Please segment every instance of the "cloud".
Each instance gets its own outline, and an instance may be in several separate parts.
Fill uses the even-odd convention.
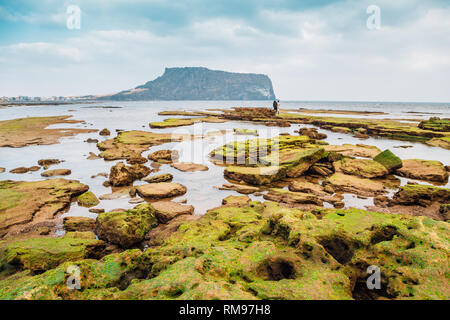
[[[447,2],[438,0],[422,1],[417,0],[377,1],[382,13],[382,29],[373,32],[366,28],[366,8],[373,1],[291,1],[287,0],[271,1],[206,1],[120,0],[76,1],[82,8],[82,29],[76,32],[65,29],[64,3],[49,0],[43,1],[40,7],[30,1],[16,0],[14,6],[0,8],[0,23],[16,32],[13,43],[5,43],[0,46],[0,61],[4,71],[0,77],[0,95],[72,95],[109,93],[137,86],[160,75],[166,66],[201,66],[232,71],[266,73],[272,78],[277,95],[283,99],[342,100],[408,100],[425,99],[450,101],[450,93],[444,84],[450,81],[450,9]],[[21,40],[26,33],[10,24],[17,26],[32,25],[36,26],[29,41]]]

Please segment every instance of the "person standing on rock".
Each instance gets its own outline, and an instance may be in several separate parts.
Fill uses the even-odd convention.
[[[274,100],[273,103],[273,108],[276,114],[278,111],[278,104],[277,100]]]
[[[280,106],[280,100],[277,100],[276,103],[276,114],[279,114]]]

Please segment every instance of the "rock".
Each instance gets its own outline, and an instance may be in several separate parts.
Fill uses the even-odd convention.
[[[97,156],[95,153],[91,152],[88,153],[90,154],[87,159],[90,160],[94,160],[101,159],[101,157]]]
[[[172,167],[180,171],[185,172],[205,171],[209,170],[208,169],[208,167],[204,165],[200,164],[183,162],[178,162],[176,163],[172,163],[171,166]]]
[[[260,190],[258,189],[260,188],[251,186],[234,184],[224,184],[220,187],[215,187],[218,188],[220,190],[232,190],[242,194],[251,194],[256,192]]]
[[[42,160],[38,160],[38,165],[46,168],[50,166],[51,165],[60,164],[58,163],[64,162],[58,159],[40,159]]]
[[[396,170],[397,174],[403,177],[414,179],[429,181],[441,182],[443,183],[448,180],[449,174],[441,162],[437,161],[420,160],[416,159],[410,160],[404,160],[402,167]]]
[[[373,158],[379,154],[381,150],[374,146],[367,145],[361,144],[354,145],[350,144],[344,144],[339,146],[335,145],[326,145],[322,147],[329,153],[333,152],[338,153],[344,156],[353,157],[358,157]],[[340,160],[339,158],[334,160]]]
[[[37,171],[41,169],[39,166],[31,166],[33,167],[29,167],[28,170],[32,172],[33,172]]]
[[[331,127],[330,130],[337,133],[350,133],[353,131],[349,128],[345,127]]]
[[[87,138],[89,139],[85,140],[85,142],[90,143],[97,143],[100,141],[97,139]]]
[[[325,185],[329,184],[335,191],[350,192],[348,193],[359,194],[365,196],[371,196],[386,192],[382,182],[344,174],[340,173],[335,173],[325,181]]]
[[[449,221],[450,219],[450,204],[441,204],[439,212],[443,218],[444,221]]]
[[[127,161],[128,164],[143,164],[147,162],[148,161],[145,157],[139,156],[140,157],[135,156],[137,157],[128,158]]]
[[[381,164],[390,172],[391,172],[402,167],[402,160],[396,156],[389,150],[385,150],[379,154],[374,158],[375,161]]]
[[[230,195],[222,200],[222,205],[228,205],[236,207],[240,207],[245,206],[252,200],[246,195],[242,196],[236,196]]]
[[[111,167],[109,178],[109,180],[112,186],[124,186],[132,184],[136,180],[140,179],[150,174],[151,170],[147,167],[140,164],[130,165],[132,166],[127,166],[122,162],[118,162],[115,166]]]
[[[158,225],[155,213],[155,209],[149,204],[141,204],[133,209],[122,212],[112,212],[102,213],[97,216],[96,225],[96,232],[99,238],[111,243],[119,245],[124,248],[128,248],[133,246],[144,240],[145,234]]]
[[[359,176],[365,178],[374,178],[386,176],[389,172],[384,166],[377,162],[373,160],[369,159],[359,159],[343,158],[342,160],[334,162],[333,164],[335,172],[341,172],[346,174]]]
[[[105,210],[101,208],[92,208],[88,210],[89,212],[94,213],[101,213],[105,212]]]
[[[145,202],[145,200],[141,198],[133,198],[128,201],[131,204],[137,204]]]
[[[323,196],[327,195],[322,186],[318,184],[313,183],[303,180],[298,179],[291,182],[288,187],[289,191],[296,192],[308,193],[313,194],[319,196]]]
[[[144,179],[144,181],[148,183],[152,183],[167,182],[172,181],[173,177],[173,175],[169,173],[164,173],[166,174],[161,174],[152,176]]]
[[[375,206],[383,207],[387,207],[390,203],[391,200],[386,196],[382,195],[374,197],[373,201]]]
[[[91,207],[95,206],[99,204],[99,201],[95,195],[95,194],[89,191],[84,193],[78,197],[78,205],[84,207]]]
[[[228,166],[224,171],[224,176],[229,179],[236,181],[243,181],[250,184],[255,185],[260,185],[269,184],[273,182],[281,179],[286,176],[286,171],[278,166],[266,167],[248,167]]]
[[[308,171],[309,172],[312,174],[314,174],[322,176],[328,176],[332,174],[333,174],[333,170],[332,170],[326,166],[317,164],[312,165]]]
[[[186,187],[178,183],[160,182],[162,183],[153,183],[145,185],[137,186],[136,188],[137,192],[140,196],[152,199],[168,198],[182,195],[186,193]]]
[[[410,205],[419,205],[425,207],[436,201],[445,204],[450,202],[450,189],[446,188],[441,188],[432,186],[424,185],[409,185],[409,184],[400,188],[398,192],[394,194],[393,200],[395,204]]]
[[[257,130],[249,129],[235,129],[237,128],[233,129],[233,130],[236,135],[249,135],[258,136],[258,132]]]
[[[129,195],[129,189],[125,187],[126,188],[120,188],[116,189],[111,193],[102,195],[98,198],[101,200],[113,200],[122,198],[130,196]]]
[[[433,117],[428,120],[421,121],[418,126],[420,128],[425,130],[429,130],[441,132],[450,132],[450,119],[441,119],[438,117]]]
[[[355,134],[354,135],[353,137],[361,139],[369,139],[370,136],[368,134],[360,133],[359,132]]]
[[[64,229],[67,231],[77,231],[81,232],[88,231],[94,231],[95,227],[95,220],[91,218],[85,217],[65,217],[63,220]]]
[[[69,239],[69,238],[74,239],[88,239],[95,240],[96,238],[95,234],[91,231],[70,231],[72,232],[67,232],[64,236],[64,238]],[[95,220],[94,221],[95,223]],[[94,225],[95,227],[95,224]]]
[[[168,201],[158,201],[158,202],[151,203],[155,210],[155,214],[159,222],[164,224],[178,216],[183,215],[192,215],[194,212],[194,207],[190,205],[183,205],[176,202]]]
[[[448,173],[449,171],[450,173],[450,166],[448,165],[445,166],[445,167]]]
[[[26,173],[30,170],[26,167],[20,167],[10,170],[10,173],[21,174]]]
[[[323,205],[323,202],[315,195],[307,193],[297,192],[293,192],[283,189],[271,188],[268,193],[264,195],[264,199],[272,201],[285,203],[292,204],[313,204],[321,206]]]
[[[162,242],[179,229],[182,224],[197,220],[201,216],[187,215],[181,215],[171,220],[169,220],[167,224],[161,224],[154,228],[150,230],[145,237],[145,239],[149,240],[145,243],[150,247],[161,246]]]
[[[99,135],[104,136],[108,136],[110,135],[110,131],[106,128],[105,128],[99,132]]]
[[[0,167],[0,173],[4,173],[6,169],[2,167]]]
[[[177,161],[179,157],[179,154],[177,150],[159,150],[148,155],[148,159],[151,160],[156,161],[156,162],[160,160],[173,161]]]
[[[107,188],[111,186],[111,182],[110,184],[109,180],[107,180],[103,182],[102,185]]]
[[[42,225],[50,221],[54,226],[54,216],[69,207],[73,198],[87,191],[89,187],[74,180],[56,179],[30,182],[0,181],[0,238],[6,235],[27,233],[33,230],[34,226]]]
[[[104,172],[105,173],[99,173],[95,175],[92,175],[91,178],[93,179],[97,177],[103,177],[108,178],[109,174],[108,176],[108,173]]]
[[[299,131],[298,131],[300,135],[308,136],[311,139],[318,140],[322,140],[327,138],[327,135],[323,133],[319,133],[316,128],[300,128]]]
[[[60,176],[69,175],[71,174],[71,170],[69,169],[56,169],[52,170],[48,170],[41,173],[41,176],[46,177]]]
[[[5,259],[5,262],[13,266],[18,269],[22,269],[29,270],[35,274],[41,273],[47,270],[55,268],[62,263],[66,261],[71,261],[75,262],[79,260],[90,258],[100,258],[105,245],[103,241],[92,239],[78,239],[69,237],[67,238],[34,238],[23,240],[8,242],[0,248],[0,252],[4,251],[1,257]]]

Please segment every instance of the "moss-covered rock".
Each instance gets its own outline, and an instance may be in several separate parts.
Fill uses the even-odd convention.
[[[354,210],[319,209],[312,213],[283,207],[271,202],[250,202],[247,206],[241,207],[224,206],[211,210],[200,219],[180,225],[177,230],[159,246],[149,248],[144,252],[133,250],[107,256],[99,261],[85,260],[75,262],[80,271],[80,290],[71,290],[67,288],[69,262],[39,275],[17,274],[0,281],[0,299],[220,299],[445,299],[450,299],[450,289],[442,284],[446,283],[449,271],[449,240],[450,228],[448,224],[423,217],[415,217]],[[381,290],[368,290],[365,284],[368,277],[367,268],[372,265],[379,266],[381,274]]]
[[[443,132],[450,132],[450,119],[441,119],[437,117],[433,117],[428,120],[421,121],[418,126],[420,128],[425,130],[429,130]]]
[[[173,177],[173,175],[169,173],[163,173],[165,174],[161,174],[148,177],[144,179],[143,180],[148,183],[153,183],[168,182],[172,181]]]
[[[385,150],[379,154],[374,158],[375,161],[381,164],[388,170],[391,172],[402,167],[402,160],[396,156],[389,150]]]
[[[78,200],[78,205],[82,206],[83,207],[87,207],[89,208],[95,206],[99,204],[99,200],[98,199],[93,192],[88,191],[79,196],[77,202]]]
[[[133,209],[120,212],[107,212],[99,214],[96,221],[96,232],[99,238],[111,243],[120,245],[121,247],[128,248],[141,242],[144,238],[146,233],[152,228],[156,227],[158,224],[155,214],[155,209],[148,203],[139,205]]]
[[[406,205],[416,205],[428,206],[431,202],[438,201],[443,204],[450,203],[450,189],[424,185],[408,184],[402,187],[401,187],[399,191],[394,195],[393,199],[396,203]]]
[[[288,190],[277,188],[271,188],[268,193],[264,194],[264,199],[279,202],[291,204],[313,204],[321,206],[323,204],[321,200],[315,195],[310,193],[298,192],[293,192]]]
[[[258,132],[255,128],[255,130],[251,129],[235,129],[237,128],[233,129],[233,130],[236,135],[249,135],[258,136]]]
[[[110,169],[109,180],[112,186],[124,186],[132,184],[136,180],[141,179],[149,174],[152,170],[147,167],[141,164],[135,164],[130,166],[126,166],[123,162],[119,162]]]
[[[88,258],[101,258],[105,246],[104,242],[96,239],[84,239],[68,237],[62,238],[34,238],[16,241],[12,238],[5,241],[0,242],[0,262],[3,261],[3,265],[7,264],[11,265],[20,270],[24,269],[29,270],[34,273],[39,273],[56,267],[62,263],[68,261],[75,261]]]
[[[224,176],[229,179],[237,181],[243,181],[250,184],[255,185],[261,185],[270,184],[275,181],[279,180],[286,177],[286,169],[281,167],[276,166],[260,167],[249,167],[229,166],[224,171]]]
[[[95,220],[91,218],[85,217],[80,217],[74,216],[76,217],[65,217],[63,220],[64,229],[67,231],[78,231],[82,232],[87,231],[93,231],[95,228]]]

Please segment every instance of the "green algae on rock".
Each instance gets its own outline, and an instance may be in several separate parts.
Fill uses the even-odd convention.
[[[443,204],[450,203],[450,188],[443,188],[432,186],[424,185],[408,184],[402,187],[401,187],[399,191],[394,195],[393,199],[396,203],[406,205],[412,205],[416,204],[424,206],[428,206],[432,201],[437,201]]]
[[[441,284],[446,283],[449,270],[449,240],[450,228],[448,223],[433,220],[429,218],[387,214],[357,210],[318,209],[312,213],[283,207],[271,202],[250,202],[247,206],[241,207],[224,206],[211,210],[198,220],[181,224],[178,230],[157,247],[152,247],[143,252],[139,250],[128,250],[121,253],[108,255],[99,260],[85,260],[77,261],[82,281],[80,290],[68,290],[66,283],[69,276],[65,270],[73,263],[67,262],[54,269],[38,275],[16,274],[0,281],[0,299],[238,299],[414,299],[450,299],[450,288]],[[380,269],[382,290],[368,290],[365,284],[368,276],[367,267],[376,264]]]
[[[120,212],[107,212],[99,214],[96,221],[96,232],[99,238],[112,243],[117,244],[124,248],[128,248],[140,242],[144,239],[146,233],[152,228],[156,227],[158,223],[155,214],[155,209],[149,204],[140,204],[133,209]]]
[[[95,206],[99,204],[99,201],[95,194],[89,191],[88,191],[79,196],[77,201],[80,206],[89,208]]]
[[[443,132],[450,132],[450,119],[441,119],[437,117],[433,117],[428,120],[421,121],[418,126],[420,128],[426,130],[438,131]]]
[[[257,130],[255,129],[236,129],[236,128],[232,131],[237,135],[252,135],[257,136],[259,135]]]
[[[0,265],[11,265],[20,270],[24,269],[29,270],[34,273],[39,273],[56,267],[60,264],[66,261],[75,261],[90,258],[100,258],[105,245],[103,241],[93,239],[65,238],[34,238],[16,241],[14,238],[4,241],[0,241]]]

